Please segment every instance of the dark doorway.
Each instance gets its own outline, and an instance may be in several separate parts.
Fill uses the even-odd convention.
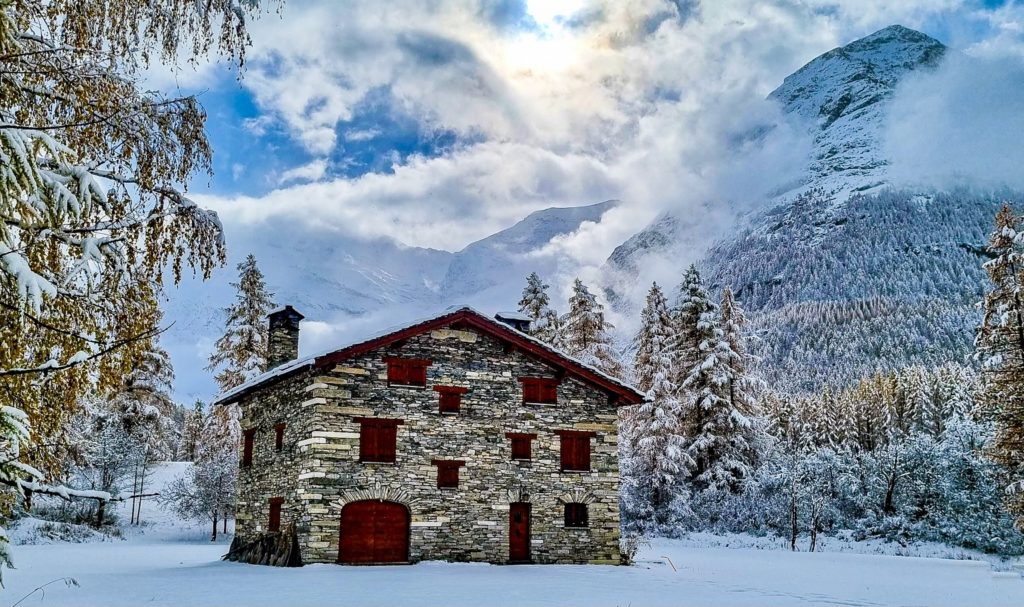
[[[521,563],[530,562],[530,503],[519,502],[510,504],[509,525],[509,563]]]

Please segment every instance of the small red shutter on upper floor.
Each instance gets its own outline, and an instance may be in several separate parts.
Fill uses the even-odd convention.
[[[461,396],[469,390],[465,387],[440,385],[436,385],[432,388],[439,393],[439,413],[459,413],[461,406]]]
[[[506,433],[506,437],[510,439],[511,447],[511,459],[516,460],[528,460],[532,459],[532,440],[536,438],[537,434],[527,433]]]
[[[384,359],[388,366],[387,371],[388,380],[389,384],[397,385],[426,386],[426,375],[427,367],[431,364],[431,360],[421,359],[413,359],[389,357]]]
[[[283,423],[279,423],[275,425],[275,449],[280,452],[283,448],[283,443],[284,431],[287,425]]]
[[[555,432],[560,436],[561,471],[589,471],[591,467],[591,450],[590,439],[597,434],[593,432],[559,430]]]
[[[537,378],[524,377],[520,378],[523,389],[523,403],[552,404],[557,404],[557,392],[558,380],[550,378]]]
[[[461,460],[440,460],[436,459],[431,462],[437,469],[437,488],[455,488],[459,486],[459,468],[465,465],[465,461]]]
[[[397,426],[402,424],[403,420],[372,418],[355,418],[360,424],[360,462],[373,462],[388,463],[395,462],[396,458]]]
[[[279,497],[269,499],[269,510],[268,531],[272,532],[276,532],[280,530],[281,512],[283,498]]]
[[[251,466],[253,457],[254,437],[256,430],[255,428],[251,429],[243,430],[243,449],[242,466],[246,467]]]

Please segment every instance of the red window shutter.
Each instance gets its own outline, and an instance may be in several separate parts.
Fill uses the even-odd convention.
[[[557,403],[557,391],[556,384],[552,382],[545,382],[540,385],[540,398],[539,402],[551,404]]]
[[[465,387],[441,385],[436,385],[432,388],[439,393],[439,413],[459,413],[461,406],[461,396],[469,390]]]
[[[403,424],[402,420],[371,418],[355,418],[360,424],[360,462],[392,463],[396,461],[397,426]]]
[[[557,404],[557,390],[558,380],[550,378],[531,378],[526,377],[520,378],[523,388],[523,403],[550,404]]]
[[[592,432],[576,431],[556,431],[560,438],[561,470],[566,471],[590,471],[591,450],[590,439],[597,434]]]
[[[284,431],[287,424],[280,423],[275,425],[275,447],[277,451],[281,451],[283,448],[283,443]]]
[[[518,433],[506,433],[506,437],[510,439],[511,445],[511,459],[516,460],[528,460],[532,459],[531,447],[532,445],[532,440],[536,438],[536,434]]]
[[[245,467],[251,466],[253,457],[254,437],[256,430],[255,428],[251,429],[243,430],[243,449],[242,466]]]
[[[578,503],[567,503],[564,507],[564,527],[588,527],[588,509],[586,504]]]
[[[284,498],[277,497],[269,499],[269,509],[268,532],[276,532],[280,530],[281,510],[283,499]]]
[[[459,468],[465,465],[464,460],[440,460],[434,459],[431,463],[437,467],[437,488],[457,488],[459,485]]]
[[[389,357],[384,359],[388,366],[388,370],[387,375],[389,384],[400,385],[425,386],[427,368],[432,361],[424,359],[409,359],[403,358]]]
[[[399,361],[393,360],[388,362],[388,382],[391,384],[408,384],[408,366]]]

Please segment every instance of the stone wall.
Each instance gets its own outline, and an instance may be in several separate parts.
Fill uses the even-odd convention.
[[[555,377],[557,372],[529,355],[507,350],[498,340],[476,331],[441,329],[413,337],[396,348],[387,348],[351,359],[327,371],[304,373],[258,392],[255,401],[245,404],[243,425],[270,428],[258,434],[253,468],[243,472],[239,504],[239,533],[253,534],[266,524],[267,501],[273,492],[285,499],[281,523],[297,522],[303,562],[335,562],[338,554],[341,509],[348,501],[382,499],[403,503],[411,512],[410,561],[429,560],[508,562],[508,504],[521,501],[531,503],[532,560],[539,563],[619,563],[619,477],[617,453],[617,412],[605,393],[568,375],[559,383],[557,405],[523,405],[520,377]],[[359,425],[355,417],[378,417],[404,420],[397,430],[397,458],[394,464],[359,463]],[[583,430],[597,433],[591,441],[591,472],[560,472],[560,441],[556,430]],[[388,386],[385,356],[431,359],[426,388]],[[435,459],[464,460],[458,488],[437,489]],[[436,385],[466,386],[459,414],[439,414]],[[512,461],[506,432],[536,433],[530,461]],[[589,528],[572,529],[563,526],[564,502],[588,503]],[[295,447],[286,456],[265,453],[273,447],[273,423],[287,418],[286,443]]]
[[[236,509],[236,532],[242,540],[251,540],[266,531],[269,518],[269,499],[275,497],[283,498],[281,521],[282,527],[289,522],[303,520],[305,505],[296,493],[305,455],[301,450],[300,444],[312,431],[311,405],[305,402],[310,400],[310,373],[306,372],[283,380],[269,388],[249,396],[241,402],[243,430],[255,429],[252,466],[240,468]],[[277,451],[275,425],[285,423],[282,450]]]

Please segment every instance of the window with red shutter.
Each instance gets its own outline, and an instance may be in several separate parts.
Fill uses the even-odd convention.
[[[431,464],[437,467],[437,488],[457,488],[459,485],[459,468],[465,465],[465,461],[461,460],[440,460],[434,459]]]
[[[431,360],[419,359],[410,359],[389,357],[384,359],[387,364],[387,374],[389,385],[408,386],[426,386],[426,375],[427,367],[431,364]]]
[[[243,456],[241,465],[244,467],[248,467],[252,465],[254,442],[254,438],[256,430],[255,428],[251,429],[243,430]]]
[[[560,437],[561,471],[587,471],[591,470],[590,461],[591,450],[590,439],[597,434],[593,432],[573,431],[560,430],[556,432]]]
[[[524,377],[520,378],[523,389],[523,402],[537,404],[557,404],[557,390],[558,380],[550,378],[533,378]]]
[[[279,497],[269,499],[269,515],[268,526],[267,528],[269,532],[276,532],[280,530],[281,510],[283,502],[283,498]]]
[[[355,418],[360,424],[360,462],[391,463],[396,461],[397,426],[403,424],[402,420],[371,418]]]
[[[588,527],[588,509],[586,504],[580,503],[566,503],[564,506],[564,526],[567,527],[583,528]]]
[[[275,431],[275,449],[279,452],[283,450],[284,431],[287,424],[281,423],[274,425]]]
[[[461,408],[461,396],[469,390],[465,387],[436,385],[432,388],[439,393],[439,413],[459,413]]]
[[[528,460],[532,459],[532,455],[531,450],[532,440],[536,438],[537,434],[519,433],[506,433],[506,437],[510,439],[511,447],[511,459],[516,460]]]

